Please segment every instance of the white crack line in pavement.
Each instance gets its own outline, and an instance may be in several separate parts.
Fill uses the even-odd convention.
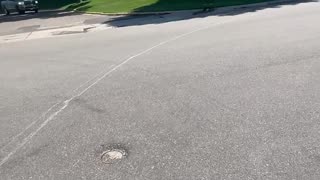
[[[2,151],[12,143],[20,136],[26,131],[30,128],[37,122],[43,118],[54,108],[59,104],[61,103],[59,102],[57,103],[56,103],[53,105],[44,113],[36,120],[31,123],[23,130],[18,134],[14,136],[11,140],[2,147],[1,146],[0,151]]]
[[[224,24],[231,22],[235,20],[235,18],[218,23],[212,24],[208,26],[203,27],[177,36],[165,41],[159,43],[145,50],[126,59],[121,63],[117,65],[113,68],[105,73],[100,77],[93,82],[83,90],[77,94],[74,95],[68,99],[67,98],[64,102],[63,100],[63,106],[61,107],[50,115],[45,121],[41,123],[39,127],[22,140],[22,142],[17,144],[15,148],[8,153],[1,161],[0,163],[0,167],[2,167],[9,159],[14,154],[27,143],[44,127],[58,115],[66,108],[68,107],[69,103],[75,99],[75,98],[79,97],[101,81],[103,79],[110,74],[133,59],[140,56],[145,54],[153,50],[154,49],[166,44],[177,40],[197,32],[205,30],[210,28],[216,26]],[[49,108],[53,110],[53,107]]]
[[[57,106],[61,103],[63,103],[63,101],[59,101],[53,105],[44,113],[36,120],[31,123],[18,134],[16,135],[8,142],[2,147],[0,149],[1,152],[11,144],[20,136],[33,126],[35,123],[39,121],[43,118],[45,118],[48,113]],[[75,93],[84,86],[95,79],[96,79],[100,76],[105,73],[105,71],[106,67],[101,68],[104,69],[98,73],[93,77],[88,80],[80,85],[79,87],[71,91],[72,92],[70,93]],[[112,65],[107,68],[112,68],[116,65]],[[69,93],[66,94],[69,94],[70,92]]]

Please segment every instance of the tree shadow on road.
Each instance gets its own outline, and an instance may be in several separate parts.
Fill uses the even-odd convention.
[[[144,25],[151,24],[157,24],[166,23],[174,21],[179,21],[191,19],[196,18],[204,18],[210,16],[234,16],[242,14],[255,12],[266,9],[275,8],[280,8],[286,5],[292,5],[290,6],[297,5],[303,3],[318,2],[318,0],[295,0],[288,2],[272,2],[272,1],[258,7],[250,7],[250,6],[238,8],[227,10],[223,10],[215,9],[211,6],[203,6],[203,10],[198,10],[193,13],[186,13],[182,12],[170,15],[170,13],[160,13],[156,15],[137,15],[133,13],[129,15],[127,15],[120,17],[114,18],[103,23],[109,24],[115,27],[134,26]],[[149,10],[153,9],[157,9],[152,6],[159,7],[163,7],[163,5],[159,6],[158,2],[159,3],[163,3],[159,0],[157,3],[144,7],[140,7],[133,12],[146,12]],[[162,10],[161,8],[157,10]],[[178,15],[181,14],[181,16]]]
[[[196,18],[204,18],[210,16],[233,16],[252,12],[256,12],[262,10],[272,8],[280,8],[285,5],[296,5],[302,3],[318,2],[318,0],[294,0],[282,3],[269,1],[271,2],[262,6],[256,7],[244,7],[230,10],[226,11],[216,10],[213,7],[219,6],[219,3],[206,3],[200,4],[199,8],[203,8],[205,10],[198,10],[193,13],[184,13],[183,11],[178,13],[161,13],[160,11],[165,10],[162,8],[169,9],[176,9],[188,7],[188,5],[179,6],[179,3],[175,4],[168,4],[169,0],[159,0],[155,3],[147,6],[141,7],[134,9],[132,14],[127,15],[107,17],[107,18],[102,16],[95,18],[94,17],[90,19],[83,22],[87,24],[100,23],[104,23],[115,27],[134,26],[144,25],[151,24],[159,24]],[[68,16],[80,15],[85,11],[91,8],[89,1],[84,1],[86,2],[70,4],[69,9],[73,9],[77,8],[80,12],[76,12],[70,11],[60,10],[41,12],[37,14],[33,13],[29,13],[21,15],[0,16],[0,23],[7,22],[23,21],[24,20],[36,18],[39,19],[47,19],[63,17]],[[157,15],[146,14],[140,15],[134,14],[137,12],[147,12],[153,10],[159,11]],[[206,2],[215,2],[210,0],[200,0]],[[177,2],[182,0],[173,0],[173,2]],[[194,7],[194,5],[190,4],[189,7]],[[67,0],[69,2],[76,0]],[[247,0],[238,1],[244,2]]]

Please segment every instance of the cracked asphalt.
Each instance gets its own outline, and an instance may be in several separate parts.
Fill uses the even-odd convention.
[[[273,179],[320,179],[320,23],[320,2],[308,2],[291,5],[286,5],[235,14],[223,15],[212,14],[176,19],[170,17],[135,19],[122,22],[121,27],[91,33],[0,44],[0,179]],[[112,164],[103,163],[100,155],[110,147],[124,150],[126,157]]]

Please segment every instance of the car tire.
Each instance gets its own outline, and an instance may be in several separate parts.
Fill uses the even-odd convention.
[[[38,13],[38,9],[35,9],[34,12],[37,13]]]

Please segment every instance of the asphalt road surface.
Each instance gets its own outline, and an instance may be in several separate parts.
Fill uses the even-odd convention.
[[[256,11],[222,15],[209,15],[181,20],[160,18],[155,22],[143,21],[133,21],[126,26],[92,33],[0,44],[0,169],[1,179],[180,179],[320,179],[320,12],[320,3],[310,2],[272,8],[267,8]]]

